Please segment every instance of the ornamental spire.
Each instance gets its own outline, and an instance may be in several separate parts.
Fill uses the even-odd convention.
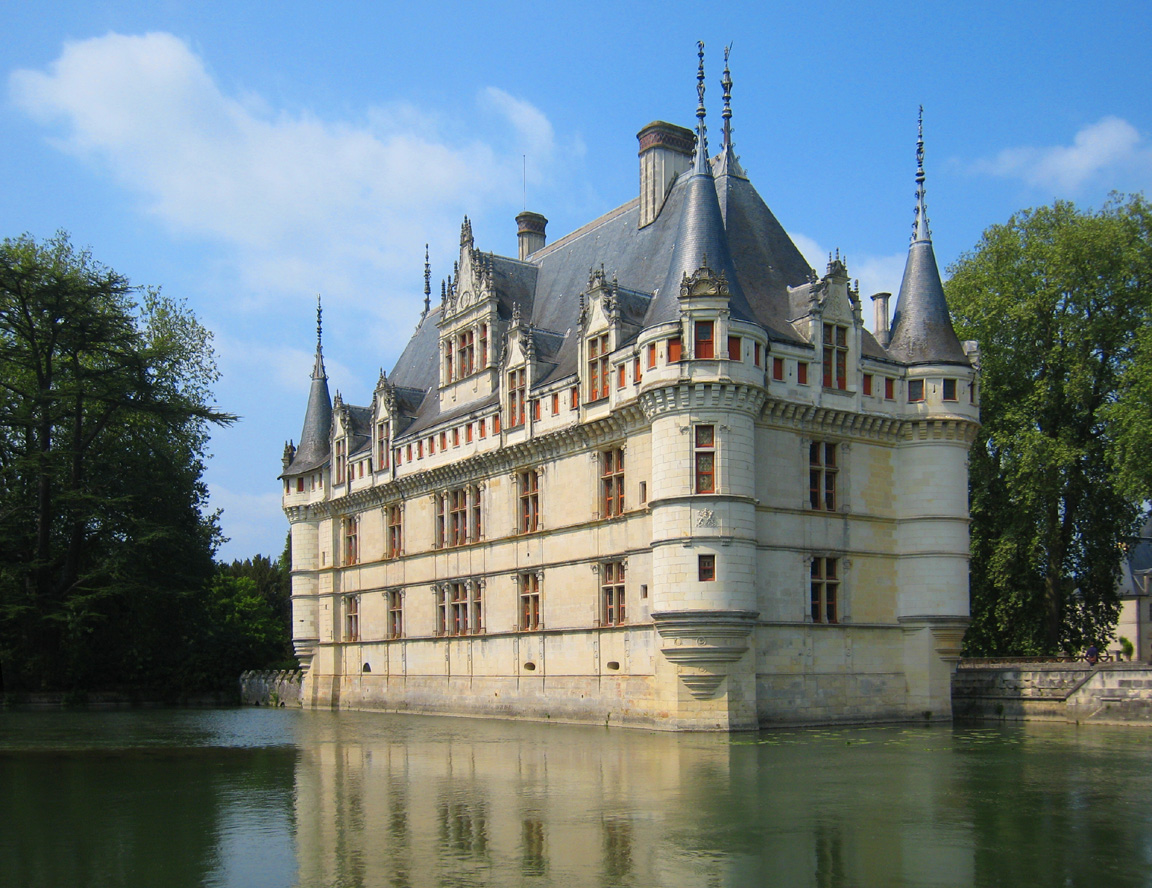
[[[723,149],[730,149],[732,143],[731,134],[731,92],[733,84],[731,77],[728,63],[732,45],[730,44],[724,48],[724,59],[725,65],[721,83],[723,90]]]
[[[694,161],[694,173],[704,173],[708,161],[708,151],[705,118],[706,110],[704,102],[705,88],[704,55],[704,41],[697,41],[699,63],[697,78],[698,105],[696,115],[698,120],[696,135],[696,149]]]
[[[426,243],[426,249],[424,273],[424,307],[423,314],[426,316],[430,308],[430,297],[431,291],[430,282],[431,274],[429,256],[429,245]]]
[[[923,165],[924,155],[923,124],[923,107],[922,104],[919,108],[918,123],[918,132],[916,156],[917,160],[916,183],[916,206],[913,237],[913,242],[931,241],[931,234],[927,214],[925,183],[925,174]]]
[[[322,349],[322,306],[320,293],[317,296],[317,307],[316,311],[317,323],[316,327],[317,333],[317,343],[314,367],[312,378],[317,379],[326,378],[326,374],[323,362]]]

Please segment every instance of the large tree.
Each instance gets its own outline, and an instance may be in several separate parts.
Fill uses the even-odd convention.
[[[1114,199],[1099,212],[1085,212],[1066,202],[1020,213],[985,232],[977,248],[954,264],[946,290],[959,335],[979,342],[982,380],[981,412],[983,427],[971,451],[972,623],[965,642],[969,654],[1039,654],[1078,649],[1109,637],[1118,614],[1116,583],[1122,547],[1133,531],[1141,500],[1149,494],[1152,475],[1138,471],[1148,464],[1148,428],[1139,424],[1139,400],[1148,383],[1135,375],[1142,348],[1152,347],[1152,231],[1144,199]]]
[[[214,571],[212,556],[219,537],[215,517],[207,514],[202,460],[210,425],[232,420],[209,405],[216,374],[209,333],[185,307],[153,291],[139,289],[60,236],[41,244],[26,236],[0,243],[0,667],[4,688],[80,689],[107,684],[164,683],[177,673],[190,645],[179,641],[200,590]]]

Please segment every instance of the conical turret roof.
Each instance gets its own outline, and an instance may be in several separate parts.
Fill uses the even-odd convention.
[[[917,145],[917,202],[913,236],[894,314],[887,349],[893,357],[907,364],[934,363],[970,364],[953,328],[933,248],[926,210],[923,161],[922,114],[921,108],[921,125]]]
[[[332,419],[332,406],[322,352],[321,310],[318,299],[317,314],[317,347],[308,402],[299,444],[294,458],[284,475],[302,474],[327,464],[330,454],[330,438]]]
[[[705,266],[726,277],[729,288],[732,317],[753,321],[754,316],[738,280],[731,255],[708,154],[703,97],[703,53],[701,44],[701,58],[698,85],[699,104],[697,112],[698,122],[693,169],[682,186],[684,195],[673,253],[664,282],[650,306],[645,319],[646,327],[676,319],[680,316],[679,300],[680,284],[685,275],[691,275]]]

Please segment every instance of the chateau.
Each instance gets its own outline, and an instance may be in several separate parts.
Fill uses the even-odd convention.
[[[365,407],[331,400],[319,340],[302,435],[283,457],[283,506],[291,526],[294,641],[304,669],[304,705],[556,720],[681,730],[740,730],[782,724],[951,717],[950,682],[968,617],[967,452],[978,426],[977,347],[958,341],[950,320],[926,217],[922,135],[917,142],[917,204],[907,264],[890,325],[887,293],[873,295],[874,333],[864,329],[862,297],[839,254],[817,276],[755,190],[733,150],[728,66],[723,76],[723,133],[718,154],[707,151],[702,49],[696,131],[657,121],[639,131],[639,196],[550,244],[543,215],[520,213],[518,257],[483,252],[464,218],[457,265],[434,308],[425,256],[425,309],[412,339]]]

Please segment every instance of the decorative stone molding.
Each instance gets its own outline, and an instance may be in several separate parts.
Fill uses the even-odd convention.
[[[661,639],[661,652],[670,662],[699,671],[681,674],[681,679],[696,699],[708,699],[713,695],[727,674],[725,665],[740,660],[749,648],[748,640],[759,614],[753,611],[686,610],[655,612],[650,615]]]

